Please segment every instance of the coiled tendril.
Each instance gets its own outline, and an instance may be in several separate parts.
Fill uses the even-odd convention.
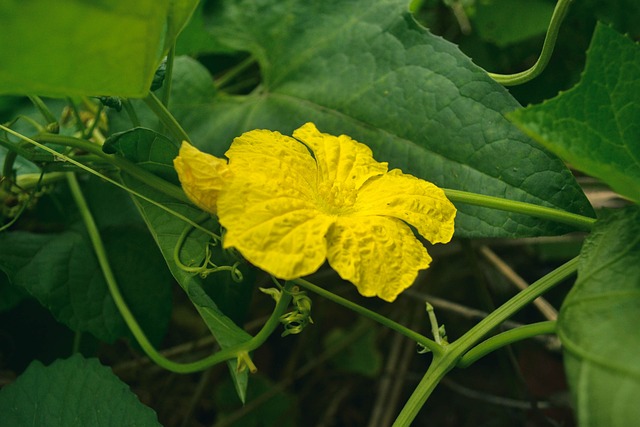
[[[243,281],[243,275],[239,268],[242,262],[238,261],[231,265],[217,265],[212,260],[212,249],[220,244],[221,238],[217,236],[205,244],[205,253],[203,262],[199,265],[194,266],[184,264],[180,258],[180,253],[190,232],[195,228],[191,225],[187,225],[179,237],[174,250],[174,261],[179,268],[187,272],[200,275],[201,278],[206,278],[209,274],[224,271],[229,271],[233,281],[239,283]],[[200,223],[204,221],[197,221]]]

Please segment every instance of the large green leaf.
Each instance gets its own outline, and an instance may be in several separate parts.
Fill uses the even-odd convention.
[[[41,304],[51,311],[55,318],[74,330],[88,332],[107,342],[130,334],[112,299],[83,224],[77,223],[61,233],[42,234],[20,231],[0,233],[0,270],[4,271],[13,285],[25,290],[39,300]],[[137,217],[127,198],[120,192],[97,180],[91,180],[85,187],[90,206],[95,213],[114,274],[124,296],[134,314],[151,340],[157,343],[162,339],[167,327],[171,310],[171,281],[163,260],[145,229],[131,219]]]
[[[134,198],[139,209],[162,253],[174,277],[185,291],[206,324],[222,348],[230,347],[249,340],[251,336],[238,326],[234,321],[241,322],[248,307],[255,277],[255,271],[244,263],[238,267],[242,275],[242,283],[236,283],[229,271],[222,271],[210,274],[205,278],[193,272],[186,271],[176,262],[175,255],[180,236],[188,230],[186,237],[178,252],[181,263],[190,267],[202,265],[205,258],[205,248],[212,243],[210,235],[198,229],[193,229],[181,219],[155,205],[144,200]],[[135,164],[151,172],[160,172],[170,179],[175,178],[175,172],[172,168],[172,160],[178,155],[178,146],[166,138],[148,129],[138,128],[115,135],[105,142],[105,151],[119,153]],[[192,205],[179,201],[144,184],[125,174],[122,179],[129,187],[194,222],[199,222],[202,226],[219,233],[220,227],[212,218],[203,217],[202,211]],[[232,265],[238,260],[231,254],[223,250],[220,244],[210,247],[211,261],[218,265]],[[230,361],[229,366],[240,397],[244,402],[247,382],[247,371],[237,372],[235,361]]]
[[[97,359],[85,359],[80,355],[75,355],[66,360],[59,360],[47,367],[37,361],[33,362],[16,381],[0,390],[0,427],[18,427],[37,426],[58,427],[81,426],[121,427],[160,427],[156,415],[151,409],[143,405],[127,386],[116,377],[110,369],[101,365]]]
[[[6,59],[0,62],[0,93],[23,94],[35,94],[61,97],[75,95],[110,95],[140,97],[147,93],[155,70],[166,51],[185,24],[197,4],[197,0],[141,0],[133,2],[125,0],[68,0],[61,4],[43,0],[22,1],[8,0],[0,3],[3,28],[0,34],[0,56]]]
[[[262,84],[248,96],[183,97],[176,90],[171,104],[172,110],[199,147],[218,155],[224,153],[234,137],[249,129],[266,128],[291,134],[292,130],[309,120],[315,122],[321,131],[336,134],[347,134],[372,147],[376,159],[442,186],[557,207],[584,214],[591,214],[589,205],[569,172],[559,160],[539,147],[505,119],[504,114],[519,106],[504,88],[497,84],[450,43],[431,34],[417,24],[408,11],[406,0],[366,1],[347,1],[253,0],[216,2],[211,10],[211,30],[218,39],[233,48],[252,52],[262,71]],[[562,233],[568,229],[538,219],[486,209],[460,205],[456,231],[459,236],[517,236]],[[195,63],[184,61],[177,65],[192,67],[197,74]],[[211,90],[203,83],[200,91]]]
[[[579,425],[594,427],[623,427],[635,425],[640,417],[640,407],[637,403],[640,392],[640,335],[636,332],[640,321],[640,208],[632,207],[617,212],[599,221],[583,247],[576,284],[563,304],[558,321],[558,333],[564,347],[565,365],[571,389],[576,402]]]
[[[511,116],[522,129],[578,169],[601,179],[621,194],[640,203],[640,103],[640,48],[628,38],[603,25],[598,25],[590,47],[585,71],[581,82],[571,90],[545,103],[514,112]]]

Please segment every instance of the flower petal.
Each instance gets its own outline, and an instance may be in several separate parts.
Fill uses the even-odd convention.
[[[304,276],[316,271],[323,263],[326,257],[326,233],[333,220],[319,211],[317,203],[318,199],[315,189],[317,170],[315,162],[307,148],[295,139],[271,131],[250,131],[235,139],[227,154],[230,160],[230,166],[235,173],[234,181],[221,193],[218,205],[218,215],[220,222],[226,229],[223,242],[224,247],[234,247],[251,263],[275,276],[286,280]]]
[[[371,179],[360,189],[354,208],[358,215],[394,217],[402,220],[414,226],[420,234],[432,243],[445,243],[451,240],[454,230],[454,220],[456,213],[456,208],[446,197],[443,190],[433,184],[401,172],[397,168],[384,175]]]
[[[352,184],[357,190],[365,181],[371,177],[385,173],[388,165],[375,160],[369,147],[352,139],[345,135],[335,136],[319,132],[314,123],[307,123],[293,132],[293,136],[304,143],[312,150],[318,166],[320,180],[331,183],[336,182],[347,182]]]
[[[289,280],[313,273],[323,264],[326,257],[326,244],[325,235],[332,222],[330,217],[322,214],[306,201],[299,199],[282,197],[276,198],[266,197],[258,201],[256,189],[249,189],[243,193],[238,186],[233,185],[229,192],[225,192],[219,200],[219,221],[226,229],[223,241],[224,248],[234,247],[250,262],[265,271],[281,279]]]
[[[328,261],[332,268],[344,279],[352,282],[363,296],[377,296],[389,302],[394,301],[398,294],[408,287],[414,282],[419,270],[428,268],[431,258],[424,247],[417,239],[407,225],[396,219],[380,217],[344,217],[338,219],[330,229],[327,236],[328,246]]]
[[[179,179],[186,194],[197,206],[204,210],[215,214],[217,209],[217,201],[219,193],[232,178],[233,175],[227,164],[227,161],[206,153],[202,152],[184,140],[179,151],[179,156],[174,159],[174,166],[178,174]]]
[[[235,138],[230,148],[225,154],[229,159],[229,164],[232,170],[236,171],[238,175],[253,174],[253,179],[259,182],[263,180],[284,179],[280,184],[289,187],[304,190],[303,193],[308,195],[316,188],[317,166],[307,147],[295,139],[270,130],[253,130],[243,134],[239,137]]]

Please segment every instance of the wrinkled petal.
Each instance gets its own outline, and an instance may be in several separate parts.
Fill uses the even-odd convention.
[[[349,183],[357,190],[363,183],[371,177],[385,173],[388,167],[387,163],[382,163],[375,160],[369,147],[352,139],[345,135],[335,136],[319,132],[314,123],[307,123],[293,132],[293,136],[304,143],[312,150],[318,166],[320,180],[330,183]]]
[[[443,190],[433,184],[401,172],[397,168],[384,175],[371,179],[360,189],[354,210],[358,215],[394,217],[402,220],[415,227],[420,234],[432,243],[445,243],[451,240],[454,230],[454,220],[456,213],[456,208],[446,197]]]
[[[376,217],[344,217],[338,219],[330,229],[327,236],[328,244],[327,258],[332,268],[344,279],[352,282],[363,296],[377,296],[389,302],[394,301],[398,294],[411,285],[415,280],[419,270],[428,268],[431,258],[422,244],[418,241],[409,227],[401,221],[392,218]]]
[[[239,137],[235,138],[230,148],[225,154],[229,159],[229,166],[239,175],[246,176],[250,174],[249,179],[259,182],[266,179],[273,180],[281,180],[280,185],[298,189],[308,195],[316,188],[317,166],[307,147],[295,139],[270,130],[254,130],[244,133]]]
[[[227,161],[206,153],[202,152],[184,140],[179,151],[179,156],[174,159],[174,165],[183,188],[188,197],[199,207],[204,210],[215,214],[217,210],[217,201],[219,193],[232,178],[233,175],[227,164]]]
[[[323,214],[318,210],[316,195],[309,183],[315,173],[315,163],[306,148],[298,142],[286,137],[273,139],[273,133],[262,134],[267,137],[265,144],[271,147],[264,150],[260,143],[251,139],[257,136],[254,131],[235,140],[228,154],[231,166],[235,165],[235,178],[220,196],[218,203],[218,218],[226,230],[223,242],[224,247],[234,247],[250,262],[274,276],[287,280],[311,274],[322,265],[326,257],[326,232],[332,222],[331,217]],[[280,143],[289,146],[292,140],[294,145],[286,149],[294,152],[288,152],[290,163],[280,164],[277,158]],[[242,164],[249,158],[253,159],[251,165],[238,168],[237,164]]]

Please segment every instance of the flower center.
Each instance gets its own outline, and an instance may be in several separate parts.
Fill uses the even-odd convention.
[[[354,185],[351,183],[339,182],[328,183],[323,181],[318,187],[318,191],[321,201],[321,203],[328,213],[337,215],[346,213],[355,203],[357,196],[357,192]]]

